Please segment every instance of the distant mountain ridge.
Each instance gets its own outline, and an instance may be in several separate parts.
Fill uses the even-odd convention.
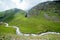
[[[23,11],[23,10],[15,8],[14,9],[10,9],[2,12],[0,12],[0,20],[2,20],[6,18],[8,18],[12,16],[14,16],[15,13]]]
[[[37,12],[41,11],[45,11],[45,12],[53,10],[51,11],[55,12],[59,12],[60,10],[60,1],[50,1],[42,3],[41,3],[32,8],[29,12],[29,14],[33,14],[31,13],[35,14],[33,13],[40,14]],[[60,16],[60,13],[58,13],[59,14]]]

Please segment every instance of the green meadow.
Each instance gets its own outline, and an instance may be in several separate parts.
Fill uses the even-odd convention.
[[[26,37],[26,36],[18,36],[18,35],[16,35],[16,29],[13,28],[12,27],[6,27],[6,25],[4,25],[4,23],[8,23],[9,24],[9,26],[16,26],[19,27],[20,31],[25,34],[41,34],[41,33],[45,33],[45,32],[57,32],[60,33],[60,5],[59,2],[44,2],[44,3],[39,4],[31,9],[31,10],[28,11],[28,13],[27,12],[20,9],[14,8],[14,9],[6,10],[6,11],[0,12],[0,22],[4,22],[3,24],[0,24],[0,40],[13,40],[16,39],[16,40],[35,40],[36,39],[36,40],[60,40],[60,35],[59,34],[54,34],[52,35],[52,34],[44,35],[44,36],[36,36],[35,38],[34,36],[29,36],[29,37]],[[15,38],[13,39],[13,38]],[[2,37],[3,36],[3,37]],[[2,39],[1,39],[2,38]]]
[[[16,29],[9,27],[5,27],[5,25],[1,24],[0,27],[0,34],[7,33],[16,34],[15,29],[16,31]]]
[[[50,32],[48,31],[55,32],[60,32],[60,22],[57,22],[51,19],[47,19],[44,17],[44,13],[46,12],[43,11],[42,10],[38,16],[25,17],[23,12],[21,13],[19,12],[15,14],[13,19],[10,20],[12,21],[7,21],[11,18],[8,18],[5,20],[4,21],[8,22],[9,25],[14,26],[14,25],[20,28],[21,32],[24,33],[31,33],[29,34],[34,33],[38,34],[44,32]],[[54,15],[59,16],[57,14]],[[51,17],[53,15],[52,13]]]

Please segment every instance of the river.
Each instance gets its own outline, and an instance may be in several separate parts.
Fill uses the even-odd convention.
[[[49,34],[60,34],[60,33],[54,32],[47,32],[39,34],[26,34],[22,33],[19,27],[15,26],[9,26],[9,24],[8,23],[0,22],[0,23],[5,24],[5,27],[11,27],[16,29],[16,34],[20,36],[41,36]]]

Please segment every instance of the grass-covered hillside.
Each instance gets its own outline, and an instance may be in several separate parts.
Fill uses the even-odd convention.
[[[54,2],[48,1],[50,2],[45,2],[37,5],[30,10],[28,16],[29,14],[31,18],[32,17],[37,18],[34,20],[39,20],[36,22],[40,21],[39,22],[39,27],[46,27],[43,29],[48,29],[45,31],[53,31],[60,32],[60,4],[59,6],[60,2],[58,1],[52,1]],[[38,24],[38,23],[37,23],[37,24]]]
[[[5,34],[0,34],[0,40],[60,40],[60,35],[52,35],[52,34],[41,36],[19,36],[12,34],[7,34],[3,33]]]
[[[2,15],[0,18],[1,21],[3,21],[3,22],[7,22],[9,25],[11,25],[11,26],[18,26],[19,27],[22,33],[30,33],[31,34],[31,33],[35,33],[38,34],[44,32],[52,31],[52,32],[60,32],[60,12],[59,11],[60,11],[60,5],[59,2],[44,2],[44,3],[39,4],[31,9],[31,10],[29,10],[28,15],[29,15],[29,17],[27,16],[26,18],[25,15],[27,13],[21,10],[19,10],[17,11],[17,8],[16,11],[8,10],[9,11],[1,12],[5,14],[4,15],[0,13]],[[14,9],[15,10],[15,9]],[[16,11],[17,11],[17,12]],[[6,13],[5,13],[6,12]],[[2,32],[2,31],[1,32]]]
[[[53,1],[55,2],[45,2],[37,5],[30,10],[29,9],[28,14],[24,11],[16,8],[8,10],[1,12],[0,12],[0,40],[60,40],[60,34],[49,34],[41,36],[20,36],[16,35],[16,29],[12,27],[13,26],[15,26],[19,27],[21,32],[24,33],[37,34],[43,33],[46,32],[60,32],[60,2]],[[3,23],[6,23],[10,24],[7,26],[11,26],[11,27],[6,27],[6,25]],[[3,22],[2,24],[1,22]]]
[[[14,30],[17,30],[11,27],[7,27],[3,24],[0,24],[0,35],[4,33],[6,34],[11,33],[12,34],[16,34],[16,31]]]

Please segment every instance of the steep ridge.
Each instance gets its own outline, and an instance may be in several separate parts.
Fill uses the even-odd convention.
[[[40,15],[43,11],[45,13],[42,15],[47,14],[50,16],[55,16],[53,15],[57,16],[56,15],[60,16],[60,11],[59,13],[60,9],[60,4],[59,6],[60,2],[60,1],[49,1],[47,2],[41,3],[32,8],[29,12],[28,15],[35,16],[33,15],[40,16]]]

